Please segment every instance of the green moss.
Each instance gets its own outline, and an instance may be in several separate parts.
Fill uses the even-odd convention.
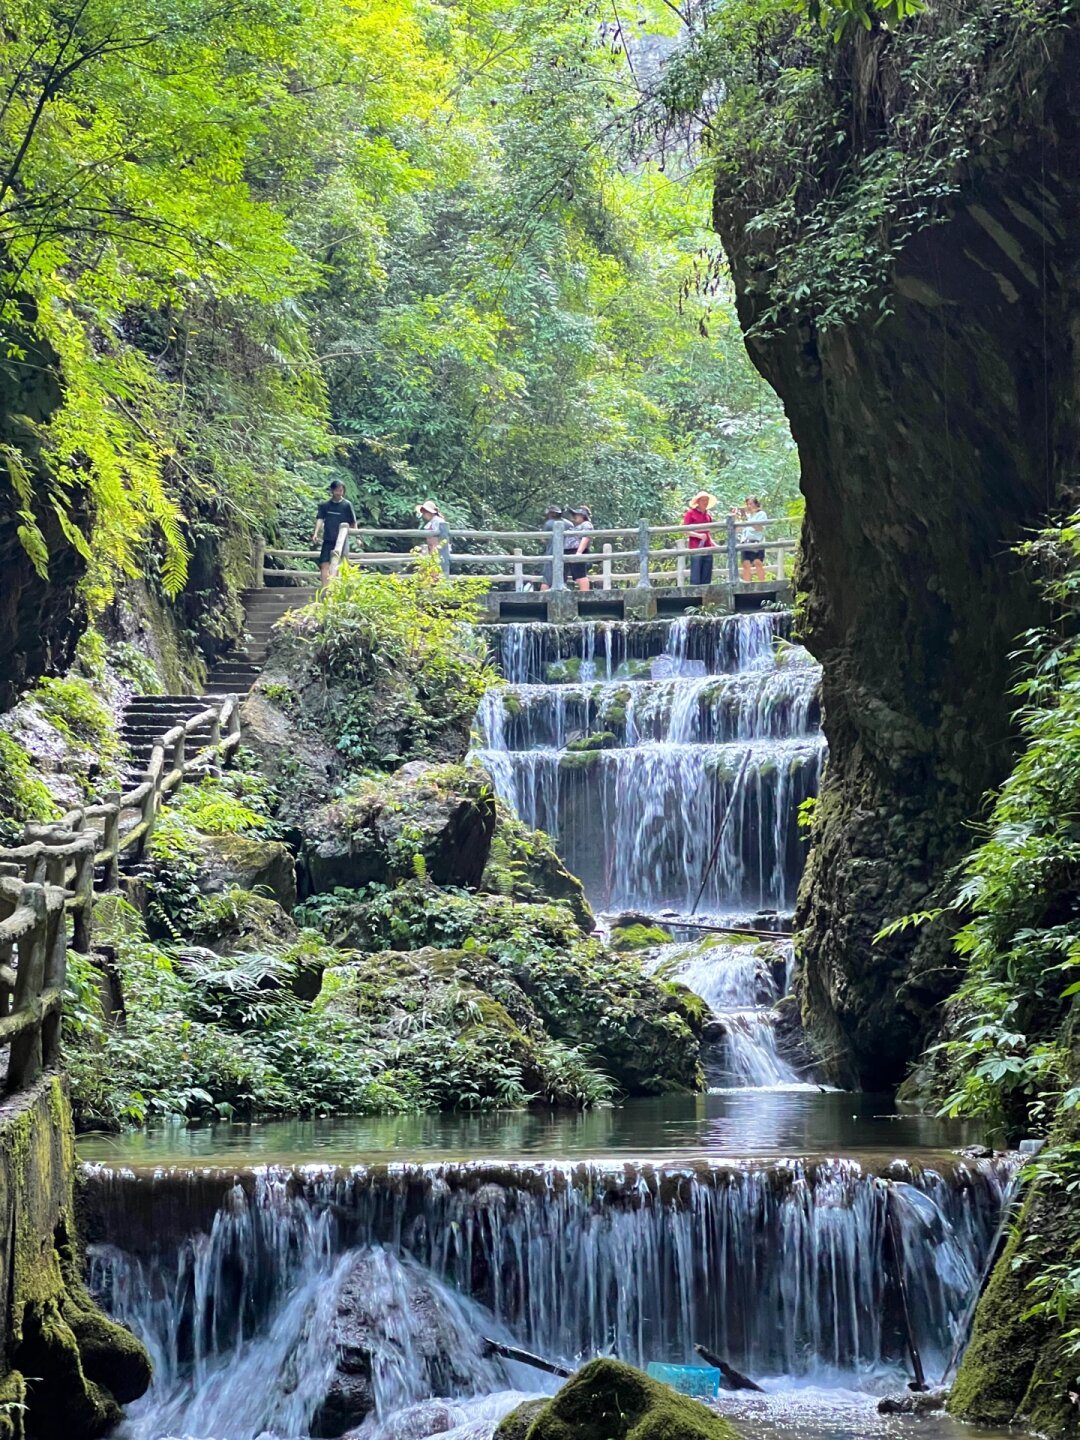
[[[697,1400],[681,1395],[623,1362],[599,1358],[582,1367],[536,1415],[526,1432],[527,1440],[736,1440],[736,1432],[727,1422]],[[518,1440],[521,1424],[515,1411],[502,1422],[496,1433],[497,1440]]]
[[[596,732],[571,740],[567,743],[566,750],[573,753],[580,753],[618,747],[618,738],[611,730],[602,732]]]
[[[594,768],[598,761],[601,753],[598,749],[586,749],[584,750],[568,750],[560,757],[559,766],[560,771],[582,771],[586,772]]]
[[[582,659],[575,656],[553,662],[547,665],[545,669],[545,680],[549,683],[565,683],[577,681],[580,677]]]
[[[616,927],[612,930],[609,940],[610,947],[614,950],[622,952],[643,949],[672,942],[672,934],[660,927],[637,923],[621,927]]]
[[[22,1374],[16,1370],[10,1370],[0,1381],[0,1440],[23,1440],[26,1393],[26,1382]]]
[[[524,1402],[502,1419],[494,1433],[494,1440],[525,1440],[532,1423],[550,1402],[545,1397]]]

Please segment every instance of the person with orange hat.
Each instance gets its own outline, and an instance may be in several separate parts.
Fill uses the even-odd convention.
[[[688,544],[691,553],[691,585],[708,585],[712,582],[713,558],[711,551],[716,546],[710,531],[697,529],[690,534]],[[682,521],[683,526],[701,526],[713,523],[712,510],[718,503],[716,498],[706,491],[699,491],[690,501]]]

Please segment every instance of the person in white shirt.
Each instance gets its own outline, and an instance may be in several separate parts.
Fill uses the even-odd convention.
[[[437,504],[432,500],[427,500],[417,506],[417,512],[423,524],[423,528],[428,534],[426,545],[430,554],[438,554],[444,573],[449,574],[450,543],[447,537],[447,524]]]
[[[740,530],[738,538],[741,548],[741,577],[744,583],[755,581],[762,582],[766,579],[764,570],[765,550],[764,546],[766,536],[763,522],[767,521],[768,517],[757,496],[749,496],[745,503],[740,517],[752,523],[744,525]]]

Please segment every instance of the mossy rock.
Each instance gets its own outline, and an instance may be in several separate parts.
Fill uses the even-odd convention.
[[[608,749],[617,747],[619,743],[617,735],[610,731],[593,733],[570,740],[565,748],[569,752],[580,753]]]
[[[524,1440],[533,1422],[551,1402],[546,1398],[539,1398],[523,1402],[504,1417],[495,1430],[493,1440]]]
[[[582,662],[581,657],[570,657],[547,664],[545,671],[545,679],[547,683],[567,683],[577,681],[580,677]]]
[[[351,794],[310,814],[303,823],[303,856],[310,890],[315,893],[402,881],[421,874],[437,885],[478,887],[489,858],[496,817],[494,789],[490,778],[480,766],[436,765],[414,762],[390,777],[365,777]]]
[[[219,893],[233,886],[249,891],[266,890],[283,909],[291,911],[297,899],[297,882],[295,861],[287,846],[278,841],[258,839],[238,835],[200,836],[201,859],[198,880],[200,890],[205,894]]]
[[[625,1363],[610,1359],[596,1359],[580,1369],[550,1402],[537,1409],[524,1433],[526,1440],[737,1440],[737,1433],[730,1424],[699,1401],[680,1394]],[[495,1440],[521,1440],[523,1419],[520,1412],[535,1404],[530,1402],[507,1415],[495,1431]]]
[[[599,749],[587,749],[575,750],[567,749],[559,759],[559,771],[572,772],[587,772],[594,768],[598,761],[601,753]]]
[[[638,923],[614,928],[611,932],[608,943],[611,949],[621,952],[640,950],[671,943],[673,938],[669,932],[661,927],[642,924]]]
[[[581,930],[587,934],[593,932],[596,923],[580,880],[570,872],[559,857],[549,836],[544,831],[530,830],[501,800],[497,802],[496,826],[489,859],[481,882],[483,890],[529,902],[557,901],[568,906]]]

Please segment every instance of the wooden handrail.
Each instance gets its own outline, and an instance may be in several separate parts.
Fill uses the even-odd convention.
[[[67,813],[56,823],[26,825],[21,846],[0,849],[0,1048],[10,1047],[4,1089],[10,1094],[32,1084],[43,1069],[57,1063],[68,948],[83,952],[90,948],[96,870],[101,869],[103,888],[115,888],[119,880],[119,860],[125,850],[143,851],[152,832],[161,803],[213,751],[227,764],[242,741],[238,697],[228,696],[174,726],[155,742],[143,780],[129,791]],[[212,742],[189,758],[185,752],[188,737],[209,724]],[[134,824],[123,822],[134,811]]]

